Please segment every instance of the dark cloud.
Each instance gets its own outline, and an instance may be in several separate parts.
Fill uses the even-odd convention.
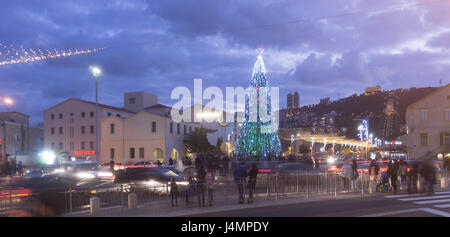
[[[285,94],[299,90],[302,104],[316,103],[321,98],[329,96],[334,99],[360,92],[366,87],[378,84],[385,88],[435,85],[434,81],[449,74],[446,47],[449,43],[450,5],[445,1],[422,1],[390,0],[368,1],[355,0],[337,1],[319,0],[315,1],[281,0],[244,1],[236,0],[222,1],[200,0],[173,1],[127,0],[18,0],[2,2],[2,13],[0,17],[0,43],[38,49],[84,49],[108,47],[99,53],[0,67],[0,95],[7,95],[15,98],[17,102],[12,109],[30,114],[35,122],[42,120],[42,111],[66,98],[75,97],[94,100],[94,81],[87,68],[94,64],[103,68],[104,73],[99,82],[101,102],[118,106],[122,105],[124,92],[145,90],[157,94],[161,103],[170,104],[175,103],[170,98],[171,90],[177,86],[193,87],[193,78],[202,78],[204,86],[248,86],[256,54],[254,50],[258,45],[265,45],[265,56],[271,86],[280,86],[280,104],[285,105]]]

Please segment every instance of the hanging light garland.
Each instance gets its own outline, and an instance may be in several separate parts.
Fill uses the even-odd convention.
[[[33,48],[26,49],[22,46],[16,47],[13,45],[7,45],[0,43],[0,66],[30,62],[63,57],[73,56],[83,54],[87,54],[94,53],[105,49],[107,48],[98,48],[83,50],[59,50],[55,49],[51,50],[45,49],[31,49]]]

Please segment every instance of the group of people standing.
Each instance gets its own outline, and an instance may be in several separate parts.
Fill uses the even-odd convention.
[[[233,174],[234,178],[234,180],[236,183],[238,187],[239,199],[239,204],[244,204],[245,202],[245,185],[247,177],[248,177],[247,187],[248,193],[248,204],[254,203],[253,202],[253,194],[256,186],[256,182],[258,173],[258,169],[256,163],[252,163],[250,169],[248,170],[246,169],[245,164],[244,162],[241,162],[239,166],[235,169]]]
[[[14,176],[19,175],[19,176],[23,176],[23,168],[22,161],[17,162],[16,159],[12,158],[8,159],[1,159],[0,162],[0,177]]]
[[[198,203],[200,207],[206,207],[205,199],[206,195],[208,199],[208,206],[213,206],[213,199],[214,189],[216,178],[214,174],[210,169],[206,170],[203,166],[199,166],[196,173],[195,180],[193,176],[188,176],[188,185],[186,189],[182,191],[183,196],[184,194],[186,206],[188,206],[190,198],[194,196],[198,196]],[[178,206],[178,195],[181,193],[175,179],[173,177],[170,183],[170,187],[171,203],[172,207]]]
[[[425,184],[424,186],[426,191],[430,194],[434,193],[433,187],[436,177],[436,170],[432,161],[433,160],[428,159],[423,161],[411,161],[411,164],[409,166],[405,160],[391,160],[388,165],[387,170],[384,174],[383,172],[381,179],[379,179],[379,172],[380,168],[376,161],[372,160],[368,171],[371,183],[371,185],[377,183],[377,189],[382,189],[383,186],[388,183],[391,191],[395,193],[398,192],[398,185],[402,186],[406,186],[408,193],[414,193],[418,192],[417,183],[420,177],[424,180]]]

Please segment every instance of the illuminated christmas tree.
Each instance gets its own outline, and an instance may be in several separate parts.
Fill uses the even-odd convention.
[[[279,156],[281,151],[281,146],[278,134],[278,125],[271,107],[271,92],[268,83],[267,75],[262,56],[263,48],[258,48],[259,53],[254,66],[249,94],[245,107],[245,120],[242,124],[237,141],[236,156],[248,159],[259,160],[263,160],[270,157]]]

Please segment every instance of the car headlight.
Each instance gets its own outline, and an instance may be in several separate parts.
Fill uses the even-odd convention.
[[[180,181],[176,182],[177,184],[178,185],[186,186],[190,184],[189,183],[188,181]]]
[[[88,179],[94,178],[96,177],[92,174],[87,172],[79,172],[75,175],[79,178]]]
[[[164,184],[160,182],[153,180],[148,180],[150,181],[146,181],[145,184],[146,185],[150,187],[163,186]]]
[[[111,177],[114,175],[112,174],[114,173],[105,171],[101,171],[96,174],[100,177]]]

